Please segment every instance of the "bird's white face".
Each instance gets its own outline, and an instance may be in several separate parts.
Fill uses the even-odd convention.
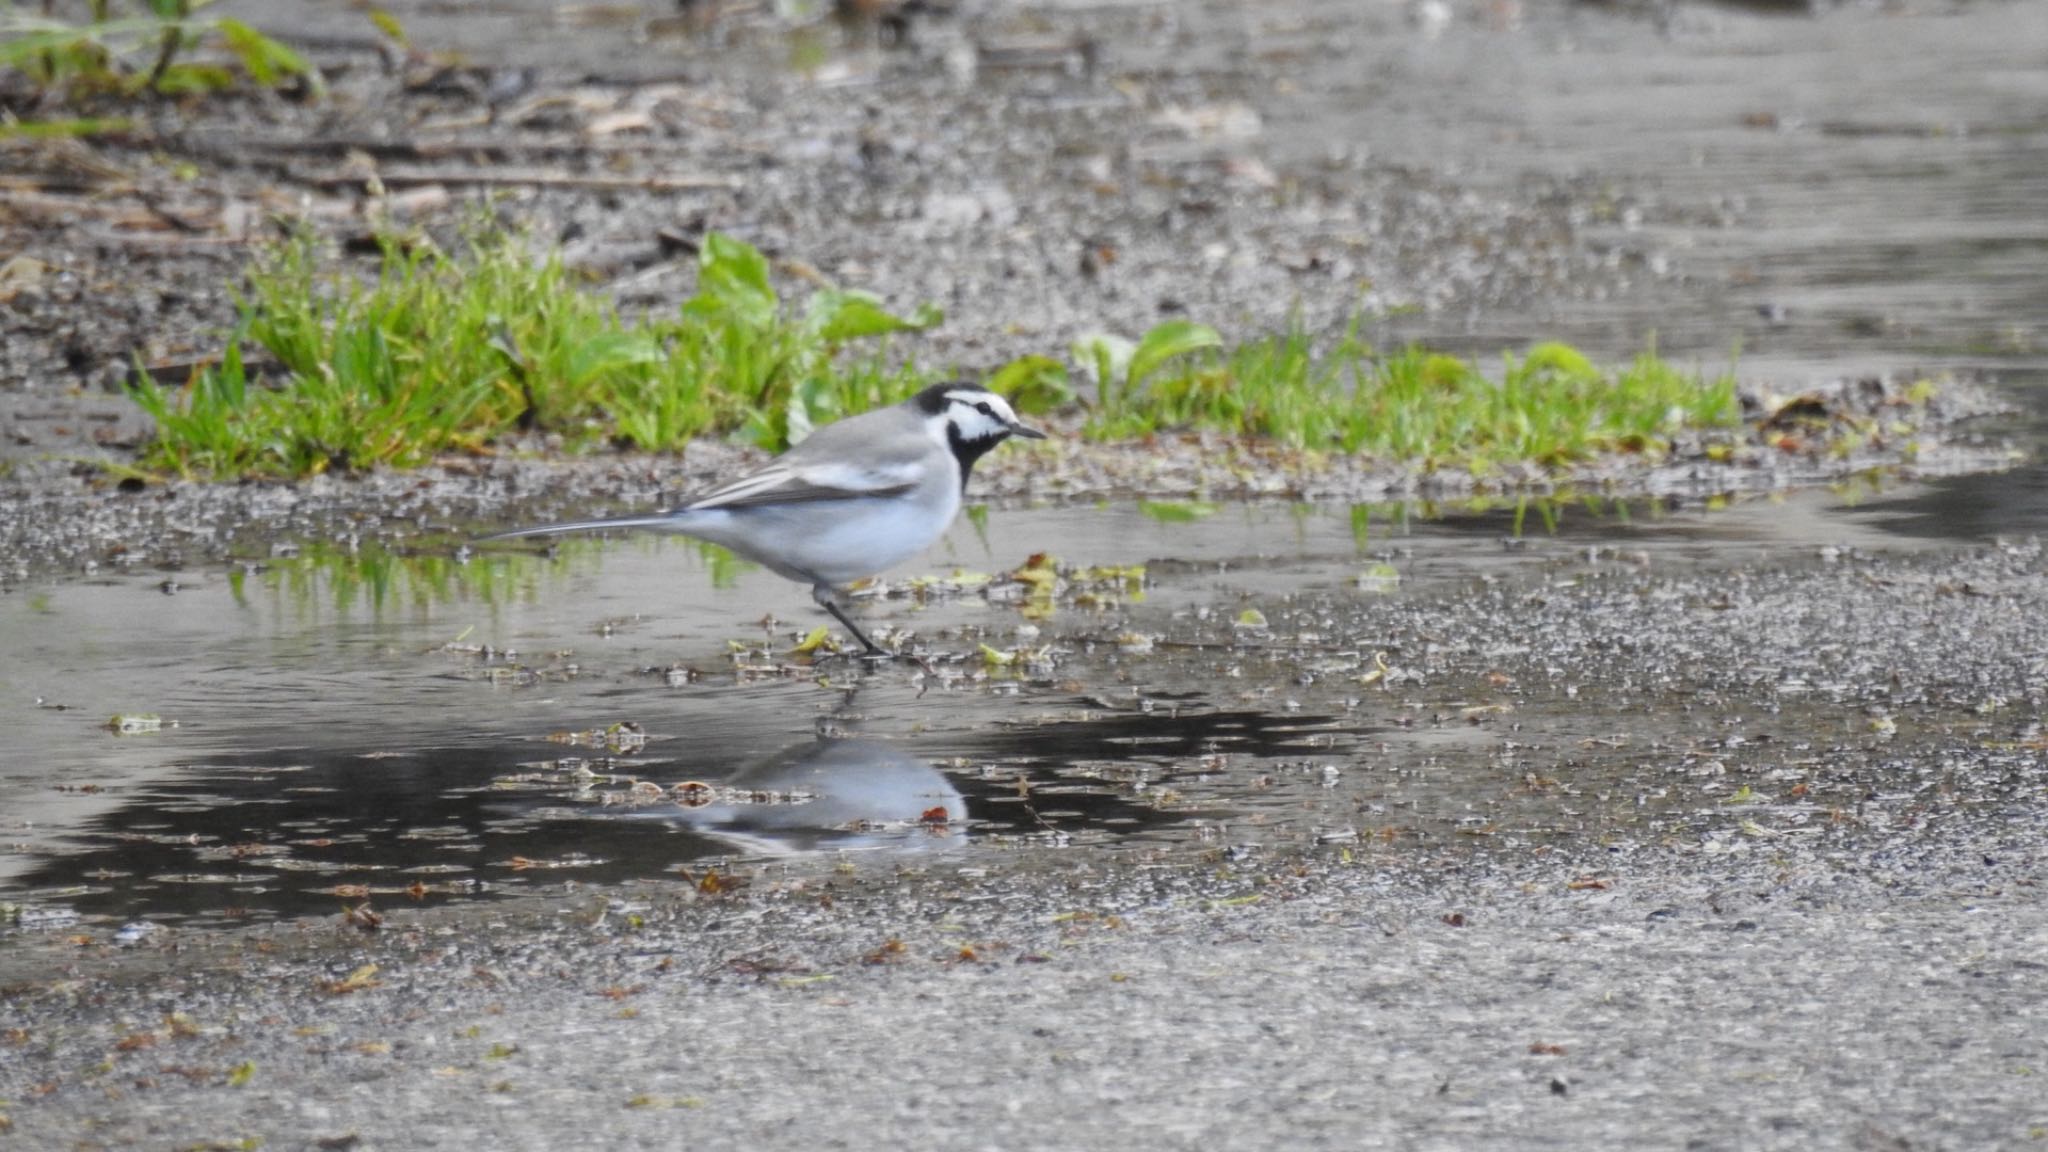
[[[993,443],[1013,434],[1035,437],[1042,435],[1023,427],[1011,406],[998,394],[977,389],[963,389],[945,394],[948,402],[946,409],[937,419],[948,425],[959,441],[970,444]]]

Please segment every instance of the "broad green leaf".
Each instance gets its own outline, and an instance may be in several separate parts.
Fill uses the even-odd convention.
[[[241,342],[237,339],[228,343],[219,369],[211,375],[227,407],[234,409],[241,409],[246,403],[246,379]]]
[[[720,233],[711,233],[706,236],[700,252],[698,294],[685,308],[705,312],[724,311],[754,327],[765,327],[774,321],[779,301],[770,283],[770,270],[768,260],[752,245]]]
[[[1072,355],[1099,390],[1104,392],[1124,382],[1138,346],[1128,339],[1108,333],[1093,333],[1079,337],[1072,346]]]
[[[1167,361],[1202,349],[1220,347],[1223,342],[1221,335],[1211,327],[1189,321],[1177,320],[1159,324],[1147,332],[1138,344],[1129,361],[1127,382],[1132,387],[1140,385]]]
[[[1598,369],[1584,354],[1565,344],[1554,342],[1544,342],[1531,347],[1521,366],[1523,371],[1533,373],[1547,373],[1573,380],[1597,379],[1600,374]]]
[[[1074,395],[1068,384],[1068,374],[1064,365],[1050,357],[1039,355],[1026,355],[1004,365],[988,378],[985,386],[1007,398],[1018,412],[1029,415],[1038,415],[1052,411],[1073,401]]]
[[[839,398],[828,379],[813,377],[798,382],[791,392],[785,418],[785,438],[787,446],[793,446],[807,438],[818,424],[831,422],[841,416]]]
[[[601,375],[629,365],[656,363],[664,357],[664,350],[656,340],[643,333],[613,331],[598,334],[578,344],[571,354],[568,373],[570,382],[577,385],[587,384]]]
[[[215,25],[252,80],[265,87],[275,87],[287,76],[304,76],[317,79],[317,75],[307,61],[292,49],[239,20],[223,17]]]
[[[902,317],[887,311],[878,297],[865,292],[825,290],[814,294],[808,307],[808,324],[821,339],[833,344],[896,332],[925,329],[938,324],[943,318],[942,312],[929,304],[923,305],[912,317]]]

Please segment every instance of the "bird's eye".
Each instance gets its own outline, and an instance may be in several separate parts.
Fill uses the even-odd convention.
[[[985,416],[994,417],[994,412],[991,406],[985,402],[979,402],[975,404],[975,409]]]

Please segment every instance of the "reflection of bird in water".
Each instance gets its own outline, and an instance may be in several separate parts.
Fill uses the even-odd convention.
[[[722,801],[663,814],[751,854],[784,855],[815,851],[891,847],[913,850],[932,850],[960,844],[965,836],[966,803],[944,774],[888,743],[856,739],[833,739],[795,745],[743,769],[722,784],[721,790],[777,794],[777,800],[759,803]],[[790,794],[809,798],[786,802],[778,797]]]

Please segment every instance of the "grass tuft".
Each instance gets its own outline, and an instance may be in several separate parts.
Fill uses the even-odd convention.
[[[1609,453],[1661,453],[1680,432],[1733,426],[1740,420],[1734,379],[1729,376],[1708,380],[1680,370],[1648,352],[1619,370],[1604,370],[1565,344],[1541,343],[1519,358],[1507,357],[1497,380],[1473,362],[1416,348],[1382,356],[1358,338],[1355,327],[1321,354],[1299,324],[1284,332],[1229,348],[1179,332],[1173,340],[1181,349],[1137,377],[1138,356],[1124,379],[1100,390],[1102,401],[1089,420],[1089,434],[1107,439],[1141,436],[1183,426],[1257,435],[1303,448],[1480,470],[1511,461],[1558,465]],[[1077,356],[1085,365],[1100,347],[1084,347]],[[1096,378],[1118,379],[1106,361]]]
[[[239,326],[218,363],[198,370],[184,388],[143,378],[130,391],[157,425],[142,466],[192,477],[303,476],[334,469],[416,466],[445,453],[484,452],[518,433],[546,433],[571,450],[607,446],[650,451],[679,450],[696,437],[736,433],[765,448],[782,449],[824,422],[903,399],[934,378],[887,353],[890,336],[935,326],[942,317],[929,305],[899,316],[870,294],[824,287],[798,304],[778,295],[767,258],[743,242],[713,233],[702,243],[696,295],[668,314],[626,319],[603,293],[505,229],[479,223],[449,249],[422,239],[385,238],[374,279],[332,273],[318,244],[304,235],[270,252],[251,272]],[[1491,373],[1470,361],[1413,348],[1383,356],[1350,331],[1321,349],[1298,322],[1279,333],[1230,346],[1212,327],[1177,319],[1132,341],[1101,334],[1076,343],[1071,360],[1094,384],[1092,403],[1081,400],[1063,360],[1026,355],[988,378],[1028,413],[1085,408],[1084,436],[1115,441],[1193,427],[1264,438],[1306,450],[1486,471],[1506,463],[1562,464],[1611,453],[1667,454],[1682,436],[1739,423],[1734,380],[1698,378],[1648,353],[1621,369],[1603,369],[1564,344],[1540,344]]]
[[[301,84],[309,94],[318,95],[323,87],[319,71],[297,52],[239,19],[195,14],[214,0],[133,0],[125,5],[103,0],[60,6],[76,12],[76,18],[65,18],[58,4],[45,0],[39,13],[18,0],[0,11],[0,67],[19,72],[42,95],[74,100],[132,97],[146,92],[161,96],[189,96],[230,90],[243,78],[261,88],[280,89]],[[68,122],[74,127],[102,122],[80,120]]]
[[[898,317],[864,293],[822,289],[798,312],[784,306],[770,284],[767,260],[749,246],[719,235],[706,238],[697,294],[672,315],[626,321],[603,296],[578,284],[554,252],[537,256],[521,237],[480,225],[452,252],[425,241],[384,240],[379,274],[371,284],[321,273],[316,244],[304,236],[281,247],[252,272],[240,324],[219,364],[200,369],[182,390],[144,378],[130,392],[158,426],[144,465],[188,476],[303,476],[333,469],[416,466],[444,453],[478,451],[520,430],[559,434],[573,449],[604,443],[641,450],[677,450],[697,436],[739,430],[764,447],[781,448],[816,424],[907,396],[924,382],[913,366],[888,367],[877,355],[843,356],[842,351],[888,334],[938,323],[935,309]],[[251,379],[243,345],[259,346],[279,366],[273,381]]]

